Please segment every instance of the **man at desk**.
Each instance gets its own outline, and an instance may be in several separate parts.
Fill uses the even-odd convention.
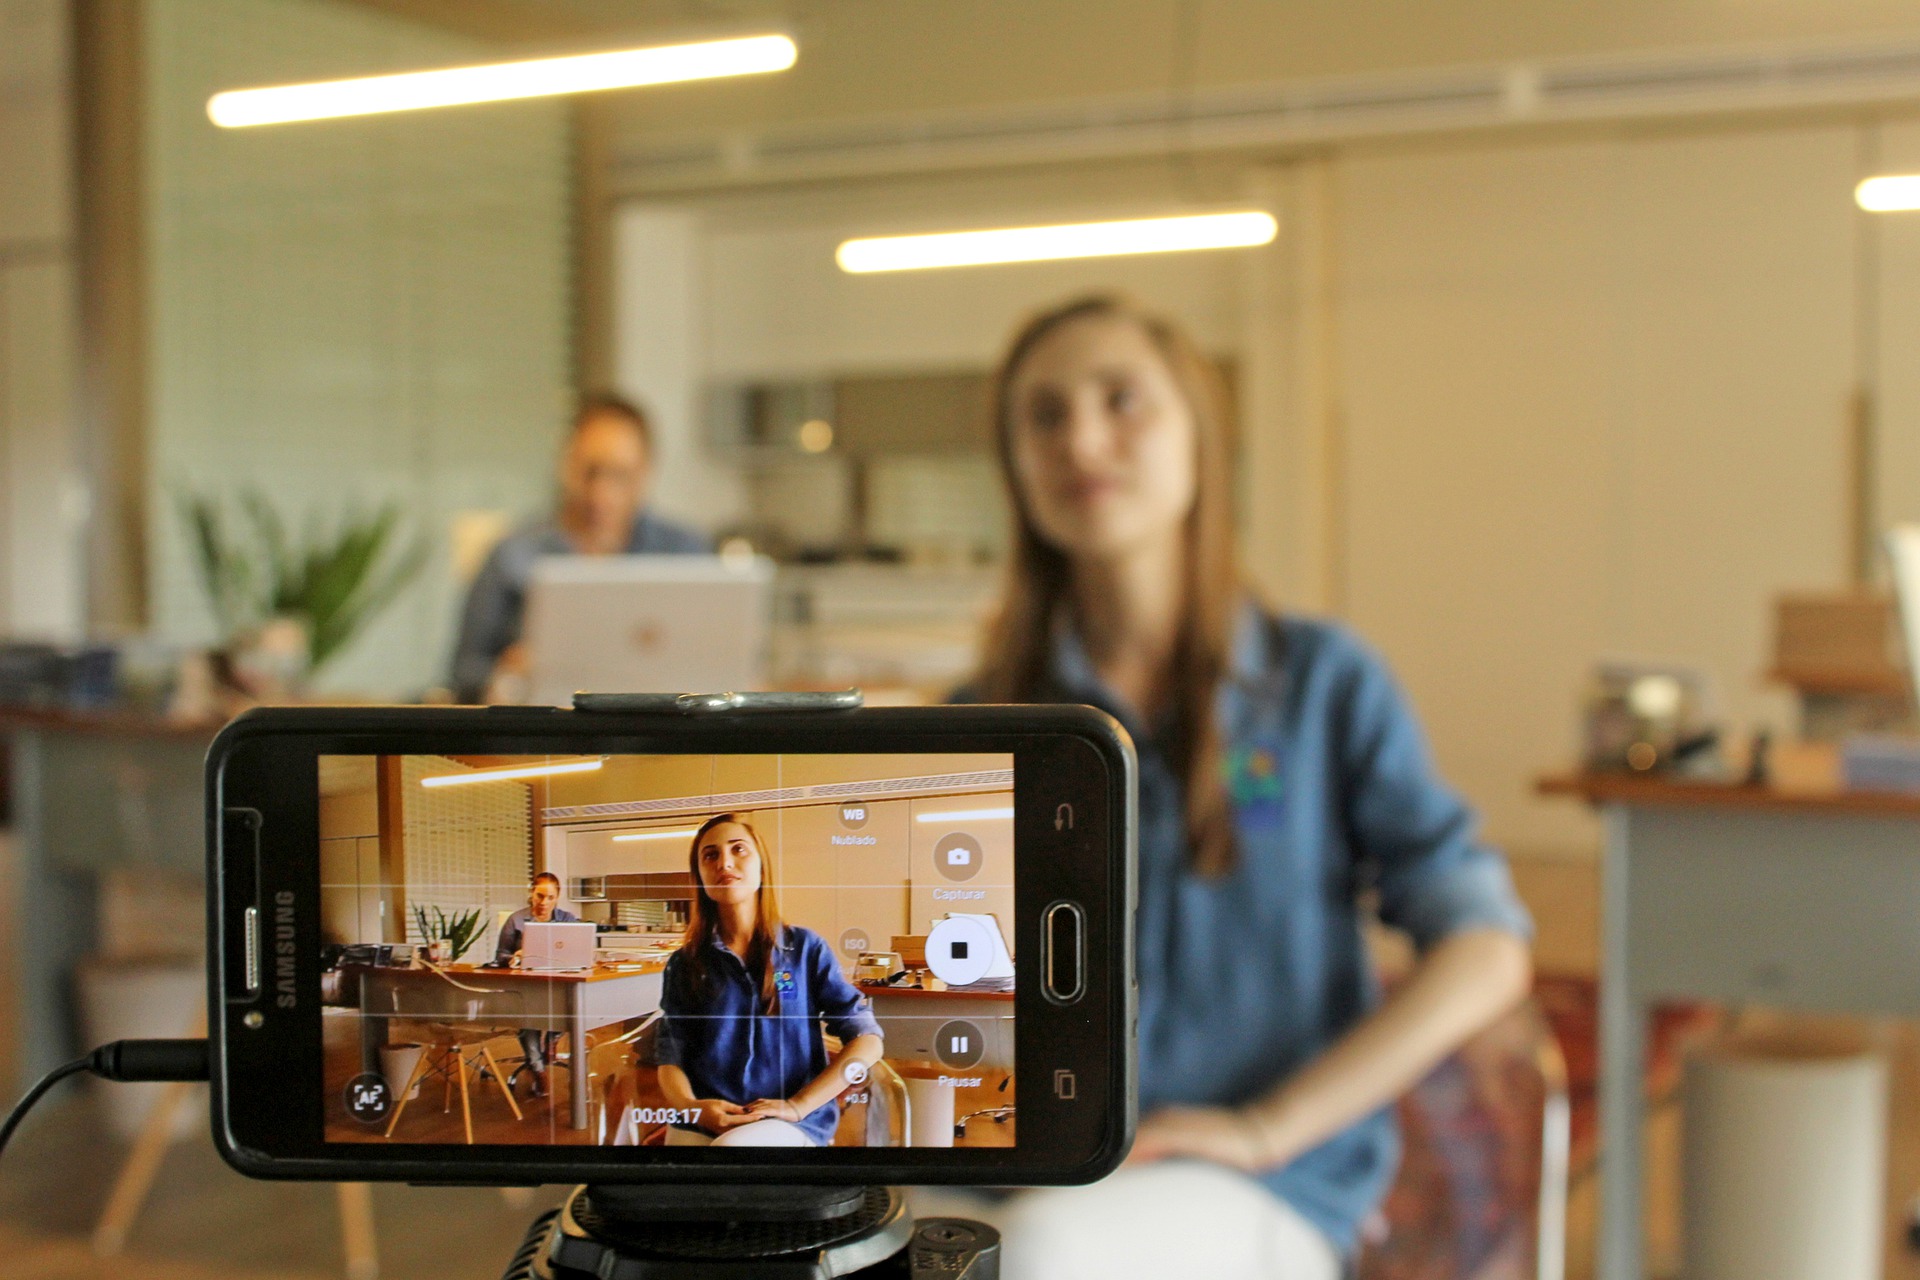
[[[529,922],[576,922],[580,917],[556,905],[562,887],[559,878],[551,872],[542,871],[535,876],[530,886],[528,906],[512,913],[500,928],[494,963],[497,968],[517,965],[521,955],[523,926]],[[518,1034],[525,1058],[526,1069],[531,1073],[534,1097],[543,1096],[547,1092],[546,1066],[559,1033],[524,1027]]]
[[[587,398],[576,415],[559,465],[560,501],[556,516],[521,527],[497,544],[471,585],[464,608],[453,663],[451,684],[460,702],[481,702],[497,677],[523,675],[528,667],[520,639],[526,591],[535,559],[549,555],[698,554],[711,550],[703,535],[650,514],[645,507],[652,462],[652,435],[647,418],[636,406],[615,396]]]

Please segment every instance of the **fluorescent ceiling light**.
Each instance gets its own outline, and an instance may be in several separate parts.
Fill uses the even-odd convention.
[[[221,92],[209,99],[206,111],[215,125],[230,128],[559,95],[776,71],[792,66],[798,54],[794,42],[785,35],[764,35],[695,43]]]
[[[1015,811],[1011,806],[1003,808],[985,808],[969,810],[923,813],[916,816],[916,821],[924,823],[947,823],[978,819],[982,820],[995,819],[1011,819]]]
[[[1270,243],[1277,233],[1277,220],[1263,211],[1228,213],[858,239],[842,242],[835,255],[839,266],[849,274],[1252,246]]]
[[[443,787],[505,780],[588,772],[599,770],[605,761],[597,758],[567,762],[476,770],[464,773],[435,775],[424,777],[419,782],[424,787]]]
[[[699,828],[669,829],[629,833],[613,836],[613,842],[631,842],[672,838],[685,838],[696,834]]]
[[[1920,175],[1885,175],[1870,178],[1858,183],[1855,192],[1856,202],[1861,209],[1870,212],[1886,212],[1920,210]]]

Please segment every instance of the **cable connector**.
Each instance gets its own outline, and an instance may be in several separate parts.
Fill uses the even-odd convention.
[[[91,1053],[52,1070],[26,1092],[0,1126],[1,1153],[30,1109],[61,1080],[86,1072],[115,1082],[196,1082],[210,1079],[210,1050],[206,1039],[119,1040],[100,1046]]]
[[[147,1039],[114,1041],[96,1048],[88,1057],[88,1070],[95,1075],[115,1082],[195,1082],[209,1080],[210,1058],[208,1040],[202,1039]]]

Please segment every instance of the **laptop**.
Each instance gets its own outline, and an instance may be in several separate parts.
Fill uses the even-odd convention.
[[[674,555],[543,557],[535,562],[528,587],[523,636],[529,658],[529,699],[533,704],[569,705],[574,692],[719,692],[765,688],[773,566],[767,559]]]
[[[594,922],[547,922],[527,921],[521,925],[521,968],[528,970],[573,971],[591,969],[594,962],[597,926]]]

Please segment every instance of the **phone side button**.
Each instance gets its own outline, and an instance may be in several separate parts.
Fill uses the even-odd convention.
[[[244,975],[246,990],[249,994],[257,994],[260,989],[259,910],[254,906],[247,906],[243,914]]]
[[[1043,994],[1054,1004],[1069,1004],[1078,1000],[1085,992],[1084,935],[1084,915],[1077,903],[1063,900],[1049,906],[1043,916]]]

